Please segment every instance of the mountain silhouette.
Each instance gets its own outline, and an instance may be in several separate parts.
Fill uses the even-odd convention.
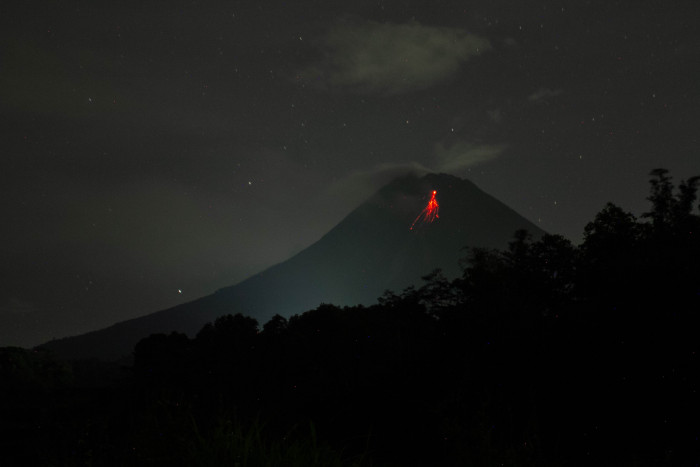
[[[287,316],[315,308],[321,303],[341,305],[372,304],[388,289],[398,292],[408,286],[420,284],[420,278],[438,267],[450,278],[459,275],[459,259],[466,255],[465,247],[505,248],[517,229],[527,229],[536,239],[545,232],[469,181],[445,174],[429,174],[422,177],[411,175],[396,179],[382,188],[315,243],[284,262],[277,264],[233,286],[221,289],[211,295],[158,312],[115,324],[107,328],[77,336],[54,340],[40,346],[54,352],[58,357],[68,359],[95,358],[114,360],[130,355],[135,343],[153,333],[177,331],[193,336],[207,323],[224,314],[241,313],[255,318],[262,324],[276,314]],[[419,223],[411,230],[410,225],[428,202],[433,190],[437,191],[440,216],[431,223]]]

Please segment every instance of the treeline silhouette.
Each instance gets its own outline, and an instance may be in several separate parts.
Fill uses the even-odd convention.
[[[44,352],[7,348],[0,353],[1,454],[9,465],[373,465],[377,466],[606,465],[698,465],[700,425],[698,354],[700,343],[700,217],[693,213],[699,176],[675,186],[664,168],[651,172],[650,210],[639,218],[610,203],[586,227],[579,247],[557,234],[532,240],[526,231],[518,231],[506,251],[467,249],[461,277],[450,281],[437,270],[426,276],[422,286],[384,294],[375,306],[339,307],[327,304],[288,319],[278,315],[263,325],[241,314],[223,316],[203,328],[193,339],[178,333],[152,335],[135,346],[133,366],[121,367],[94,362],[57,362]]]

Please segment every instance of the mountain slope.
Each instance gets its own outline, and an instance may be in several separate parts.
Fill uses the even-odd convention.
[[[261,324],[277,313],[286,316],[311,309],[324,302],[340,305],[371,304],[387,289],[398,291],[420,281],[420,277],[439,266],[449,278],[459,273],[458,260],[465,255],[465,246],[505,248],[516,229],[525,228],[538,238],[543,231],[508,207],[479,189],[471,182],[443,174],[430,174],[421,178],[410,176],[397,179],[385,186],[314,244],[286,261],[273,266],[233,286],[222,289],[211,295],[142,317],[119,323],[107,328],[79,336],[55,340],[43,345],[63,358],[89,358],[115,359],[129,354],[137,341],[151,333],[177,331],[193,335],[206,323],[223,314],[239,312],[256,318]],[[431,190],[436,190],[441,216],[431,224],[420,224],[410,231],[409,226],[427,203]]]

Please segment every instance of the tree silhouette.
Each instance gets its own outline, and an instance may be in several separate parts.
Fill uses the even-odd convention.
[[[689,227],[696,225],[697,216],[692,216],[693,204],[696,200],[698,183],[700,183],[700,176],[695,176],[681,182],[678,189],[678,193],[674,195],[674,187],[672,181],[672,177],[668,176],[668,170],[659,168],[654,170],[649,174],[653,177],[650,181],[651,193],[647,199],[652,203],[651,211],[644,213],[643,217],[651,219],[653,227],[657,234],[668,234],[669,230],[680,234]]]

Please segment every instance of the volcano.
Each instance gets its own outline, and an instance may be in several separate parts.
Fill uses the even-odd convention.
[[[466,247],[505,248],[517,229],[527,229],[536,239],[544,233],[541,229],[469,181],[445,174],[429,174],[422,177],[412,175],[396,179],[382,188],[315,243],[294,256],[238,283],[196,300],[82,335],[54,340],[40,346],[65,359],[95,358],[113,360],[129,356],[137,341],[154,333],[178,331],[193,336],[207,323],[222,315],[240,313],[253,317],[263,324],[276,313],[287,317],[316,307],[323,302],[341,305],[372,304],[388,289],[398,292],[408,286],[419,284],[421,277],[439,267],[449,279],[460,274],[459,260],[466,256]],[[411,229],[412,222],[430,200],[435,190],[440,204],[439,217],[430,222],[418,223]]]

